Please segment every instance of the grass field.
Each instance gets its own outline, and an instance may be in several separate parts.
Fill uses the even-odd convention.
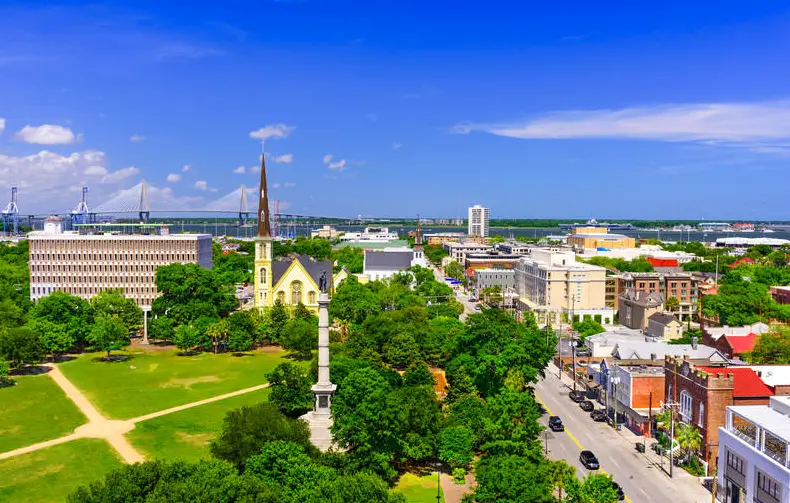
[[[86,422],[86,419],[73,402],[67,398],[58,385],[47,375],[13,377],[18,384],[14,386],[0,388],[0,452],[5,452],[39,442],[56,438],[72,432],[78,426]]]
[[[244,356],[235,356],[228,354],[201,353],[194,356],[178,356],[177,350],[155,351],[131,350],[117,353],[130,358],[124,361],[109,362],[101,361],[101,353],[84,354],[73,360],[59,365],[63,373],[105,415],[113,419],[128,419],[149,413],[264,383],[264,375],[285,359],[282,351],[256,351]]]
[[[437,476],[435,471],[433,473],[422,476],[410,473],[403,474],[396,485],[393,490],[401,493],[405,496],[407,503],[435,503],[437,491]],[[444,503],[444,498],[442,494],[441,503]]]
[[[62,503],[67,495],[78,487],[99,479],[112,470],[124,465],[106,441],[99,439],[82,439],[0,461],[0,501],[11,502]]]
[[[179,459],[193,461],[209,457],[208,444],[220,430],[226,412],[233,409],[266,401],[269,393],[269,389],[264,389],[163,416],[138,423],[135,429],[125,435],[134,447],[149,459],[161,458],[169,460]]]

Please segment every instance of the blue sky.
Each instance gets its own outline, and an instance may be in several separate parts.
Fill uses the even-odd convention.
[[[133,205],[136,184],[147,179],[153,208],[233,208],[239,185],[256,186],[260,138],[265,136],[271,197],[292,213],[335,216],[461,216],[472,203],[491,206],[493,217],[785,219],[790,153],[790,8],[780,2],[608,2],[606,8],[595,2],[463,2],[279,1],[167,2],[155,1],[33,4],[5,0],[0,9],[0,201],[6,200],[10,184],[19,184],[21,212],[63,211],[76,205],[81,184],[91,186],[91,202],[107,208]]]

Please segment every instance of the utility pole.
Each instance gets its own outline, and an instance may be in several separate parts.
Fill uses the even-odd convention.
[[[576,370],[575,347],[576,347],[573,329],[573,320],[574,322],[573,313],[575,305],[575,293],[571,298],[571,316],[570,320],[571,330],[571,336],[572,358],[572,368],[573,388],[574,396],[576,392]]]
[[[619,377],[617,374],[617,364],[614,360],[614,377],[612,381],[613,383],[614,405],[614,412],[613,421],[614,429],[617,430],[617,405],[618,401],[617,392],[617,385],[619,382]]]

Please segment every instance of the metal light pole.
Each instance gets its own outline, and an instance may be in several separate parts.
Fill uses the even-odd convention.
[[[438,503],[442,502],[441,501],[441,487],[440,472],[440,468],[441,464],[442,463],[438,462],[436,463],[437,469],[437,494],[436,498]]]

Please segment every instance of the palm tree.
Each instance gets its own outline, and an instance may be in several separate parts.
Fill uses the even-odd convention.
[[[208,326],[206,334],[212,341],[213,349],[215,355],[217,352],[218,346],[221,341],[226,339],[230,331],[230,325],[227,319],[222,319]]]
[[[689,424],[682,423],[680,424],[676,435],[676,439],[680,447],[685,449],[688,457],[695,453],[700,449],[702,441],[702,436],[697,428]]]
[[[562,501],[562,494],[568,480],[574,477],[576,473],[575,468],[569,465],[566,461],[561,460],[559,461],[550,461],[548,467],[548,477],[552,487],[558,489],[558,501]]]

